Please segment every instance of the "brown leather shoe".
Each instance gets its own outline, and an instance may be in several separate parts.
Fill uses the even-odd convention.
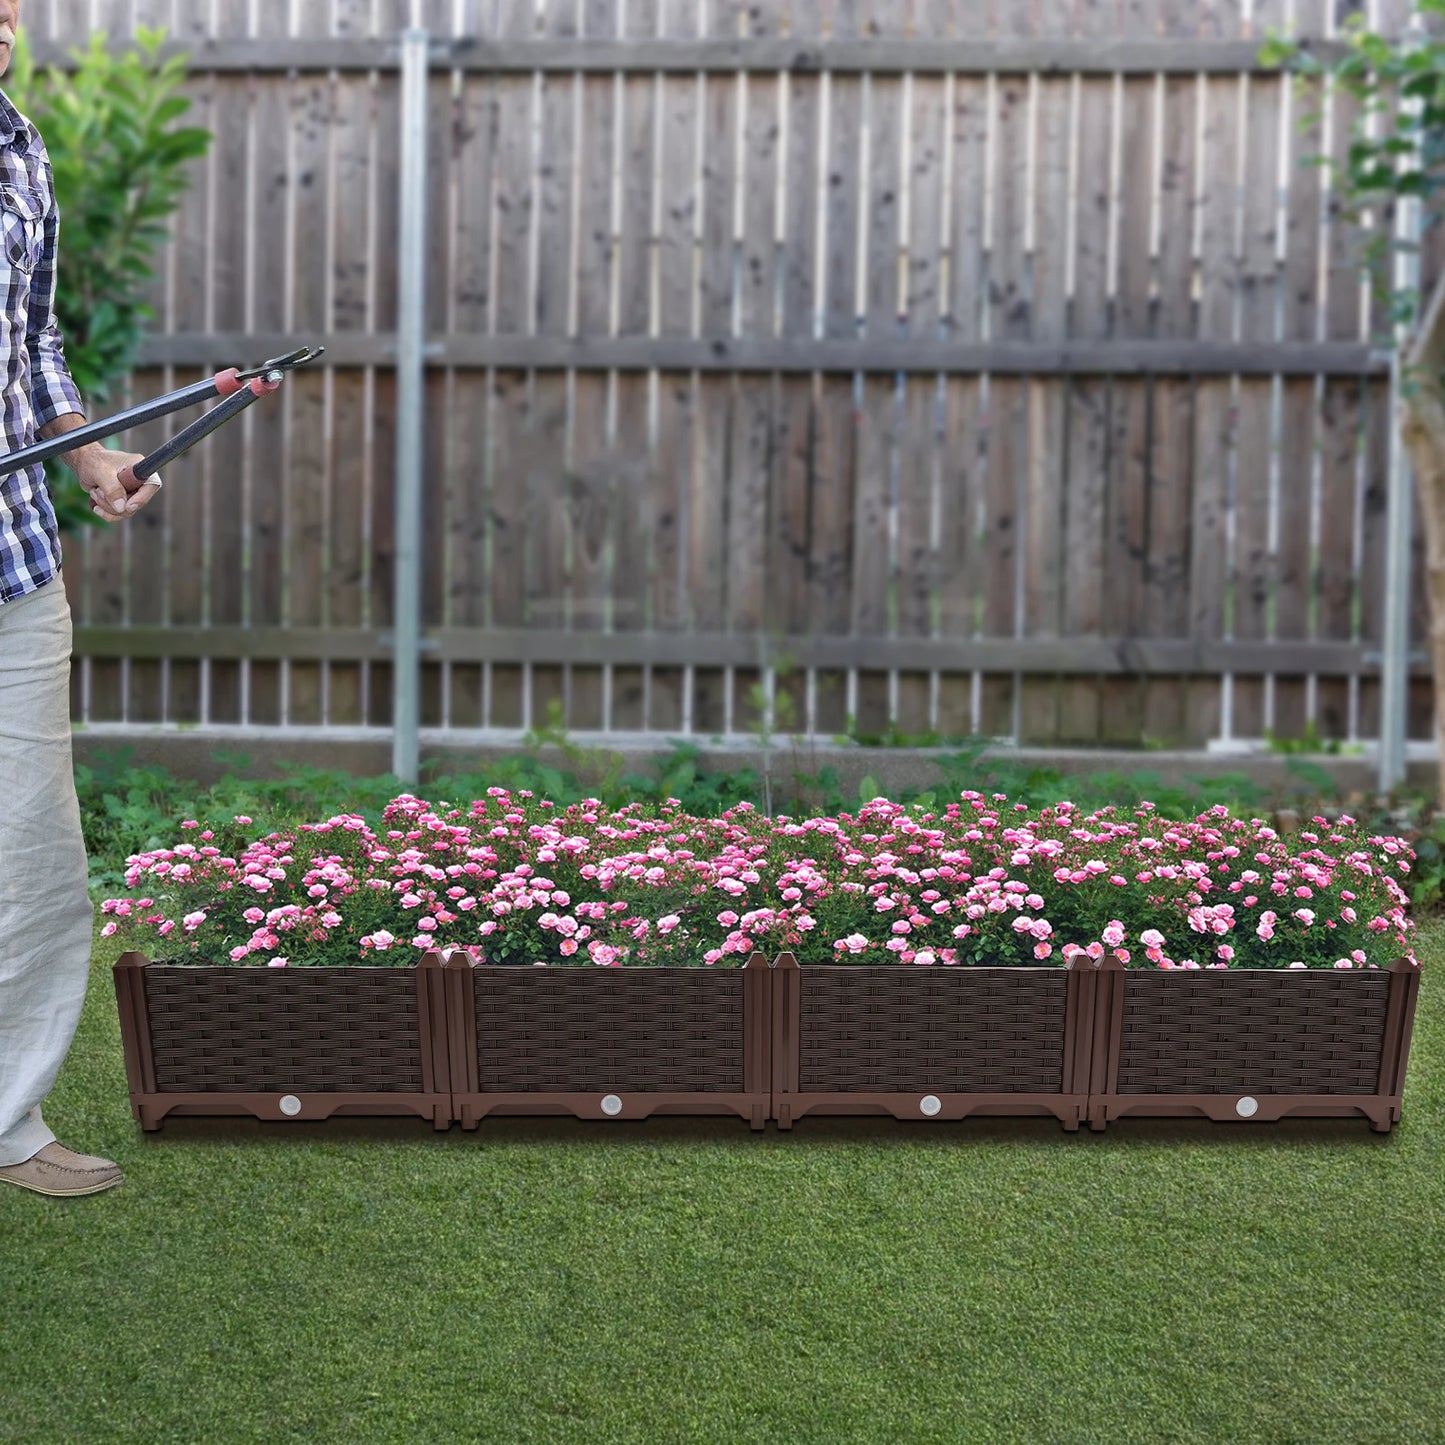
[[[50,1142],[29,1159],[17,1164],[0,1167],[0,1179],[48,1196],[67,1197],[98,1193],[122,1182],[122,1172],[113,1162],[69,1150],[57,1142]]]

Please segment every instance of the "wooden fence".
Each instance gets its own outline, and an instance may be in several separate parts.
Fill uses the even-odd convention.
[[[763,712],[781,730],[1007,735],[1063,743],[1372,733],[1377,729],[1389,381],[1381,309],[1358,270],[1361,237],[1309,153],[1343,154],[1352,103],[1331,93],[1306,131],[1299,87],[1256,63],[1265,30],[1287,24],[1327,45],[1340,21],[1334,1],[796,0],[741,5],[729,0],[251,0],[59,0],[26,16],[31,45],[52,56],[91,26],[124,41],[137,23],[166,23],[193,54],[192,94],[216,141],[185,202],[154,293],[157,319],[134,398],[314,340],[328,359],[169,471],[165,496],[132,524],[70,542],[66,573],[77,619],[76,720],[385,725],[389,714],[400,28],[420,23],[431,33],[424,727],[534,727],[559,703],[569,727],[707,735],[752,729]],[[1429,735],[1430,685],[1417,663],[1410,731]],[[1381,0],[1375,22],[1403,24],[1405,0]],[[1413,635],[1426,635],[1417,583]]]

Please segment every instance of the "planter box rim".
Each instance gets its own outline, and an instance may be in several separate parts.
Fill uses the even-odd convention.
[[[1394,972],[1411,972],[1421,970],[1420,962],[1398,954],[1387,962],[1378,962],[1374,966],[1354,964],[1350,969],[1316,966],[1299,969],[1289,968],[1240,967],[1184,969],[1180,968],[1164,969],[1151,965],[1144,967],[1133,967],[1123,964],[1116,959],[1100,959],[1094,968],[1099,972],[1106,971],[1125,974],[1188,975],[1247,975],[1252,977],[1284,975],[1301,976],[1345,976],[1376,975]]]
[[[844,973],[877,972],[899,973],[911,971],[954,974],[1001,973],[1032,975],[1103,972],[1143,975],[1353,976],[1422,970],[1422,962],[1400,955],[1386,962],[1343,969],[1310,966],[1304,969],[1247,967],[1163,969],[1153,966],[1128,966],[1113,958],[1050,965],[869,963],[850,964],[830,963],[800,964],[788,950],[771,957],[755,952],[745,963],[724,965],[637,965],[606,966],[587,963],[496,963],[462,954],[449,957],[440,949],[428,950],[407,964],[387,965],[365,963],[295,964],[280,970],[267,965],[214,962],[186,962],[152,958],[137,950],[129,950],[119,956],[113,966],[184,969],[215,968],[237,973],[309,972],[399,974],[425,967],[522,970],[544,967],[554,972],[708,974],[734,974],[751,967],[790,968],[805,972],[828,970]]]
[[[544,967],[552,971],[585,972],[619,974],[628,973],[715,974],[730,974],[742,972],[748,965],[659,965],[637,964],[617,966],[588,963],[539,963],[517,964],[458,959],[444,961],[445,967],[464,967],[468,965],[477,970],[513,970],[522,971]],[[772,962],[768,959],[763,966],[772,967]]]
[[[154,959],[137,950],[129,950],[116,959],[113,967],[191,970],[202,968],[213,968],[236,974],[329,973],[403,974],[424,967],[437,967],[443,962],[438,953],[438,962],[433,964],[428,961],[438,951],[433,950],[404,965],[346,964],[289,964],[284,968],[273,968],[268,965],[223,963],[219,962],[182,962],[174,960]]]

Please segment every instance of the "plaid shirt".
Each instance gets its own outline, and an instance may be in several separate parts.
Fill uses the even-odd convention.
[[[53,307],[58,221],[50,163],[39,134],[0,91],[0,292],[6,304],[0,335],[0,454],[34,443],[40,428],[58,416],[83,411],[80,397],[67,369]],[[35,590],[56,577],[61,563],[58,530],[41,463],[0,478],[0,604]]]

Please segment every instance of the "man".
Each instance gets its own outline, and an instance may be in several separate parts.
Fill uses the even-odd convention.
[[[110,1161],[73,1152],[58,1143],[39,1113],[74,1036],[88,978],[92,921],[86,862],[72,768],[69,711],[70,616],[60,573],[60,552],[55,517],[40,465],[0,477],[0,1180],[44,1194],[63,1196],[96,1193],[120,1182],[122,1173]],[[57,217],[50,166],[42,140],[0,89],[0,293],[5,307],[0,326],[0,454],[74,430],[84,422],[81,400],[67,369],[54,313]],[[63,456],[90,497],[92,511],[110,522],[126,519],[154,496],[160,482],[138,483],[129,468],[139,455],[112,452],[93,442]],[[0,77],[9,69],[22,0],[0,0]]]

